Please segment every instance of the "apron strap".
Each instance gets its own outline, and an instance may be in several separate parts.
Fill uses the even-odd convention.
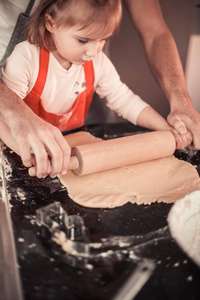
[[[30,0],[29,4],[28,5],[24,14],[25,16],[29,17],[32,9],[35,3],[35,0]]]
[[[35,2],[35,0],[30,0],[30,1],[26,9],[25,13],[20,13],[19,15],[14,29],[9,42],[5,51],[4,55],[1,60],[0,62],[0,66],[2,66],[5,60],[9,57],[13,50],[16,45],[21,42],[24,41],[25,37],[24,36],[23,29],[28,20],[33,6]]]
[[[35,96],[39,99],[40,99],[42,92],[44,88],[47,76],[48,71],[49,59],[49,52],[48,50],[44,48],[40,48],[39,68],[39,71],[37,79],[33,88],[30,93]]]
[[[92,99],[93,99],[94,87],[94,71],[93,62],[91,61],[88,62],[84,64],[85,77],[86,83],[86,87],[87,99],[85,109],[85,118],[87,114],[91,105]]]

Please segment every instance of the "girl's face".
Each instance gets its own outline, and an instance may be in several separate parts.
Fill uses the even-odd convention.
[[[80,28],[76,26],[68,27],[57,27],[53,24],[50,29],[47,23],[47,28],[51,33],[52,37],[56,50],[52,52],[56,58],[63,67],[67,69],[71,66],[71,63],[78,64],[83,64],[88,61],[93,59],[103,48],[108,38],[112,35],[112,30],[110,28],[104,29],[99,25],[94,26],[92,25],[88,27],[83,29],[78,29]]]

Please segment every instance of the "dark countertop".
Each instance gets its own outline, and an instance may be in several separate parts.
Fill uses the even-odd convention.
[[[62,299],[77,300],[102,299],[110,300],[123,285],[141,261],[148,259],[153,260],[156,266],[152,275],[134,299],[139,300],[148,299],[191,300],[200,299],[200,270],[182,251],[172,238],[167,225],[167,216],[172,204],[156,203],[149,205],[138,205],[129,203],[121,207],[113,209],[92,209],[79,206],[70,199],[66,189],[62,186],[57,178],[38,179],[29,177],[18,156],[13,153],[8,149],[4,149],[4,154],[6,162],[6,174],[7,188],[11,206],[11,216],[23,289],[24,298],[28,300],[47,299]],[[66,261],[66,255],[56,243],[51,242],[47,232],[41,232],[36,223],[36,210],[55,202],[59,202],[68,215],[79,215],[83,218],[88,238],[91,243],[107,241],[107,248],[102,249],[106,256],[96,259],[90,259],[85,262],[84,267],[77,261],[73,262],[75,266]],[[92,126],[88,126],[82,129],[89,131],[96,136],[110,138],[117,136],[123,136],[144,130],[129,124],[123,123]],[[180,151],[175,153],[179,158],[187,160],[195,164],[199,163],[199,152],[189,153]],[[124,241],[125,236],[130,243],[128,247],[121,247],[119,243]],[[113,238],[118,241],[114,247]]]

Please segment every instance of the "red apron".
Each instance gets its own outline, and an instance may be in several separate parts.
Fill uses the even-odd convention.
[[[70,111],[64,114],[56,114],[46,111],[40,98],[45,84],[48,70],[49,60],[49,51],[43,48],[40,48],[40,58],[39,73],[35,84],[33,88],[29,94],[25,97],[24,101],[39,117],[57,127],[62,131],[69,130],[80,127],[84,125],[84,121],[92,101],[94,89],[94,73],[92,60],[88,62],[83,65],[85,74],[86,88],[77,98],[74,103]]]

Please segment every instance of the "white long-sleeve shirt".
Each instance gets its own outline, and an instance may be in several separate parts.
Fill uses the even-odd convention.
[[[94,89],[99,96],[106,99],[107,105],[110,109],[114,111],[119,115],[137,125],[137,119],[142,110],[149,105],[140,98],[140,97],[132,92],[125,84],[121,82],[120,78],[115,68],[106,55],[101,51],[93,60],[94,72],[95,78],[94,85]],[[67,113],[71,108],[79,93],[81,93],[85,88],[85,78],[83,65],[73,65],[67,70],[62,67],[52,53],[50,53],[49,67],[46,82],[41,97],[44,107],[46,111],[58,114]],[[24,41],[16,46],[12,54],[6,61],[2,69],[2,81],[21,98],[24,99],[32,89],[37,79],[39,68],[39,47],[29,43],[28,41]]]

